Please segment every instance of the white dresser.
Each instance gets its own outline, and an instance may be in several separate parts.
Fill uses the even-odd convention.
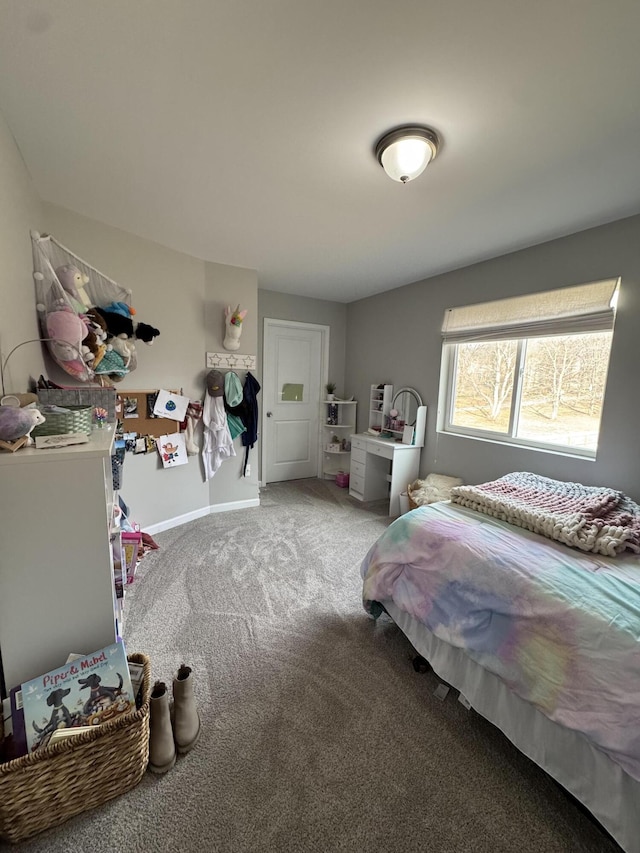
[[[0,649],[6,689],[63,664],[70,652],[86,654],[114,642],[117,633],[112,554],[110,539],[114,496],[112,485],[111,454],[114,430],[95,430],[87,444],[55,449],[24,448],[14,453],[0,453],[0,489],[2,511],[0,515]]]
[[[415,432],[414,444],[404,444],[392,438],[383,438],[364,433],[351,435],[351,456],[349,490],[349,495],[360,501],[389,499],[389,515],[393,517],[400,515],[400,494],[407,490],[407,486],[419,476],[421,450],[424,444],[426,421],[426,406],[418,408]]]

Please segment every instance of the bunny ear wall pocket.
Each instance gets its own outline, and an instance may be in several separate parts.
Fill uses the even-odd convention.
[[[164,468],[174,467],[188,463],[184,434],[180,433],[172,433],[174,434],[160,436],[157,440],[157,448],[163,464]]]
[[[188,397],[175,394],[165,390],[159,390],[153,409],[153,414],[159,417],[167,418],[181,422],[185,420],[186,412],[190,401]]]

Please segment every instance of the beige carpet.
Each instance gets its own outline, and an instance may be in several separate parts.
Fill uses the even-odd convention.
[[[24,851],[269,851],[362,851],[454,853],[565,853],[610,853],[618,849],[563,792],[486,721],[461,706],[453,689],[443,703],[434,697],[437,677],[413,672],[411,646],[390,620],[371,621],[361,607],[359,566],[365,552],[388,523],[383,505],[360,506],[333,483],[309,480],[270,486],[261,492],[260,508],[210,516],[157,536],[161,549],[146,556],[129,595],[125,636],[129,650],[149,653],[156,678],[170,679],[182,660],[193,667],[204,727],[200,745],[163,778],[147,774],[137,789],[20,847]]]

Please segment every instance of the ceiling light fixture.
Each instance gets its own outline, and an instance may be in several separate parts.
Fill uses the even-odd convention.
[[[395,181],[406,183],[418,177],[436,156],[438,152],[440,141],[435,131],[425,126],[414,126],[410,125],[397,128],[383,135],[377,143],[375,149],[375,156],[387,174]]]

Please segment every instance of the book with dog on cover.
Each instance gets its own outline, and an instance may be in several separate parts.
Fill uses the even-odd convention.
[[[124,644],[119,641],[89,655],[79,657],[58,668],[21,684],[22,706],[28,753],[48,745],[52,733],[58,729],[101,724],[135,708],[135,701]]]

